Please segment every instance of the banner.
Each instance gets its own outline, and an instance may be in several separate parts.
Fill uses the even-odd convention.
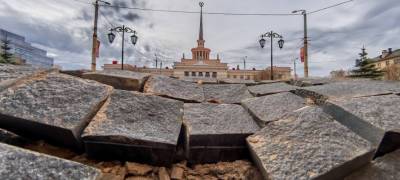
[[[100,41],[98,40],[96,40],[96,48],[95,53],[97,54],[95,54],[97,58],[99,57],[100,49]]]
[[[304,47],[303,46],[300,50],[300,54],[301,62],[304,63],[305,57]]]

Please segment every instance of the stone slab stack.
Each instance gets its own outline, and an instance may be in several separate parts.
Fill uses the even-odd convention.
[[[82,76],[82,78],[94,80],[114,87],[116,89],[135,91],[141,91],[143,88],[145,82],[150,76],[150,74],[130,71],[114,70],[103,70],[105,71],[100,71],[84,73]]]
[[[184,104],[184,114],[185,136],[186,154],[190,163],[208,163],[222,161],[229,161],[246,158],[248,154],[245,138],[258,130],[259,128],[248,113],[240,105],[228,104],[209,104],[211,103],[193,104]]]
[[[284,92],[294,91],[297,87],[290,85],[286,83],[280,82],[282,83],[260,84],[262,85],[249,86],[249,91],[255,96],[262,96],[279,93]]]
[[[130,160],[138,162],[144,162],[159,165],[171,164],[173,160],[178,142],[179,135],[182,127],[183,102],[171,99],[129,91],[118,90],[114,90],[109,99],[100,110],[89,125],[84,131],[82,138],[85,144],[86,150],[89,156],[104,159],[113,159]]]

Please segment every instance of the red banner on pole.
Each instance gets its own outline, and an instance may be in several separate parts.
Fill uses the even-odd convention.
[[[95,54],[96,52],[96,56],[98,59],[100,52],[100,42],[101,41],[97,40],[96,45],[96,49]]]
[[[300,50],[300,52],[301,62],[304,63],[305,59],[305,55],[304,48],[303,46]]]

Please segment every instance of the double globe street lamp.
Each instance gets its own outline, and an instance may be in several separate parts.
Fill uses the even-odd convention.
[[[275,38],[279,38],[280,40],[278,42],[279,48],[282,49],[284,44],[283,36],[280,35],[272,31],[261,35],[261,39],[259,41],[261,48],[264,48],[265,46],[266,40],[263,38],[270,38],[271,44],[271,67],[270,72],[271,76],[271,80],[274,80],[273,67],[273,39]]]
[[[124,25],[121,27],[117,27],[110,29],[110,33],[108,34],[108,38],[110,43],[114,43],[113,42],[116,36],[113,32],[122,32],[122,54],[121,60],[122,67],[121,65],[121,70],[124,70],[124,51],[125,33],[129,33],[134,35],[131,36],[131,41],[134,46],[136,45],[138,38],[137,34],[136,36],[136,31]]]

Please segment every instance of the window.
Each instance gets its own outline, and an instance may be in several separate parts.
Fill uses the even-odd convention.
[[[395,62],[395,64],[400,64],[400,59],[396,59]]]
[[[199,72],[198,75],[199,77],[203,77],[203,72]]]
[[[386,61],[386,66],[389,66],[390,65],[390,61]]]
[[[196,72],[192,72],[192,76],[195,77],[196,76]]]
[[[248,76],[247,74],[246,80],[250,80],[251,79],[249,74]]]
[[[210,72],[206,72],[205,77],[210,77]]]
[[[213,72],[212,75],[213,78],[216,78],[217,76],[217,72]]]
[[[233,75],[233,78],[236,79],[238,77],[235,75]]]
[[[240,79],[244,79],[244,76],[242,75],[241,74]]]
[[[189,72],[185,71],[184,74],[185,76],[189,76]]]

